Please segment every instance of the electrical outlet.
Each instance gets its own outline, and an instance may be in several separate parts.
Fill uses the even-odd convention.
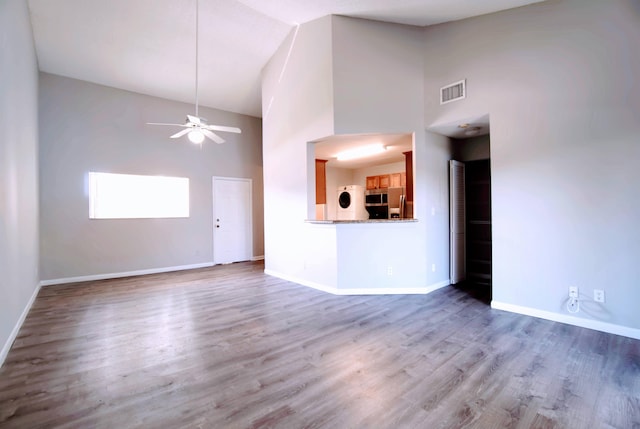
[[[393,271],[392,266],[388,266],[387,270],[387,274],[388,276],[392,276],[393,275]]]
[[[606,302],[605,301],[605,294],[604,290],[594,290],[594,301],[602,303]]]
[[[570,286],[569,289],[569,297],[571,298],[575,298],[577,299],[579,294],[578,291],[578,287],[572,286]]]

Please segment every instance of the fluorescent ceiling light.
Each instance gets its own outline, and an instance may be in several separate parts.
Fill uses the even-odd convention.
[[[370,156],[384,152],[387,148],[381,144],[372,145],[364,146],[342,152],[337,155],[337,160],[340,161],[355,159]]]

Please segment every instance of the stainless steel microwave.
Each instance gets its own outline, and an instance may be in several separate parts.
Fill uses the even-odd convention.
[[[365,192],[365,206],[384,205],[388,205],[388,195],[386,191],[384,192],[381,190],[370,190]]]

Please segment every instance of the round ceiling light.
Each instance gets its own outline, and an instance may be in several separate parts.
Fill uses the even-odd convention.
[[[473,136],[479,134],[481,127],[475,126],[476,127],[465,128],[465,130],[464,134],[467,136]]]
[[[201,130],[197,129],[194,129],[188,133],[188,137],[191,142],[195,144],[201,144],[204,140],[205,137]]]

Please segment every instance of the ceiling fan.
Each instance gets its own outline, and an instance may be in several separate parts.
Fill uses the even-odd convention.
[[[196,34],[195,77],[195,116],[191,115],[187,115],[185,124],[161,123],[147,123],[151,125],[177,126],[186,128],[170,136],[170,138],[179,138],[187,134],[190,141],[196,144],[201,144],[206,137],[219,144],[226,141],[213,131],[218,131],[236,133],[241,133],[240,128],[227,126],[215,125],[209,125],[205,119],[198,116],[198,25],[198,0],[196,0],[196,21],[195,30]]]

